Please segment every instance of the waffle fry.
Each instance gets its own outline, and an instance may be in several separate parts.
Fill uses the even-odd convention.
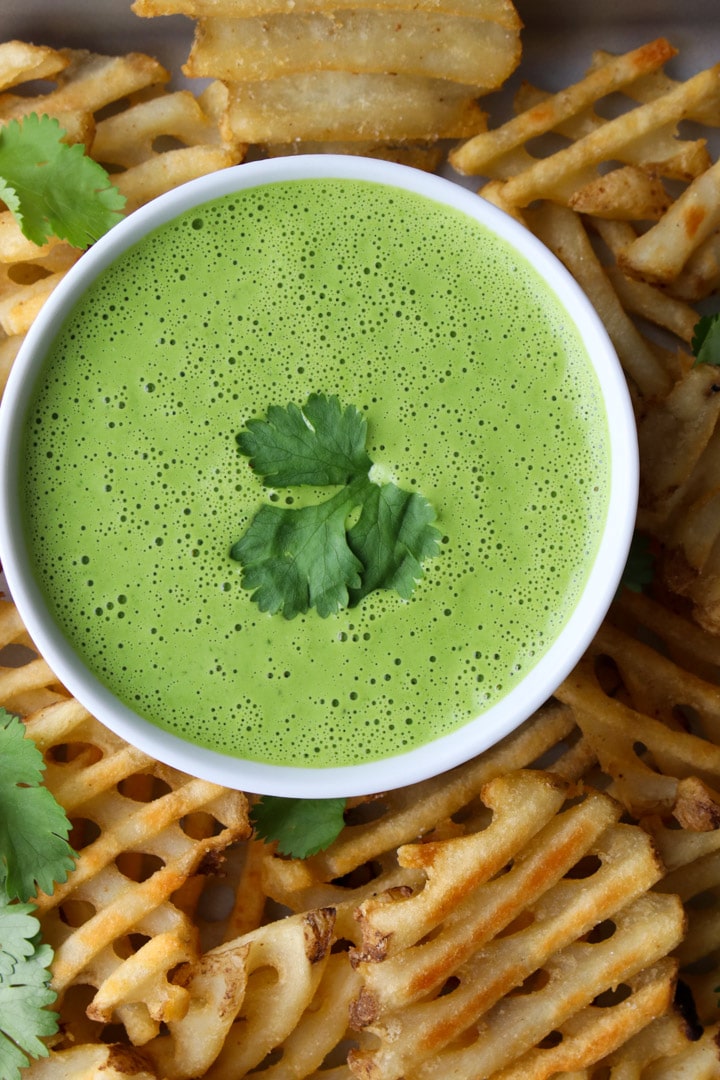
[[[2,600],[2,652],[21,643],[24,663],[0,668],[0,705],[25,717],[26,729],[46,757],[46,784],[64,807],[73,822],[73,842],[80,851],[73,877],[50,897],[41,895],[36,901],[45,937],[55,948],[54,986],[61,1000],[76,987],[94,987],[85,1015],[102,1027],[114,1016],[121,1019],[132,1043],[141,1044],[156,1035],[160,1023],[187,1010],[187,992],[167,979],[174,966],[197,957],[197,933],[191,919],[173,904],[172,895],[208,858],[249,832],[246,798],[164,768],[101,727],[76,701],[66,695],[46,665],[25,644],[25,635],[12,604]],[[186,817],[202,808],[218,823],[211,836],[194,841],[182,827]],[[66,1027],[65,1037],[72,1041],[72,1030]]]
[[[65,62],[55,77],[56,88],[48,92],[30,95],[5,93],[0,96],[0,124],[38,111],[57,118],[63,128],[72,131],[83,126],[87,140],[93,136],[95,114],[109,104],[126,99],[152,86],[164,85],[170,77],[166,69],[151,57],[141,54],[129,54],[119,57],[104,56],[83,50],[59,50],[58,54]],[[22,81],[35,78],[30,70]],[[17,75],[15,85],[20,81]]]
[[[656,71],[676,53],[673,47],[664,39],[657,40],[617,58],[608,58],[605,64],[591,73],[579,83],[522,111],[519,116],[497,129],[476,136],[450,153],[450,162],[458,171],[470,175],[497,176],[502,170],[502,160],[525,145],[527,141],[553,130],[595,104],[597,100],[626,86],[649,72]],[[532,158],[528,155],[522,160],[532,163]]]
[[[636,148],[641,139],[650,139],[669,124],[685,116],[694,107],[710,107],[720,99],[720,67],[701,72],[665,95],[603,124],[567,147],[548,157],[537,161],[502,184],[502,201],[506,206],[523,208],[539,197],[563,202],[585,183],[594,178],[596,168],[600,163],[622,158],[624,150],[630,145]],[[677,176],[674,154],[669,168],[656,159],[652,161],[653,167],[667,175]]]
[[[582,219],[570,209],[548,202],[544,202],[526,215],[528,223],[538,237],[557,254],[589,296],[602,319],[636,395],[636,411],[641,412],[643,401],[666,397],[673,385],[673,374],[668,357],[656,348],[642,333],[626,310],[612,285],[607,272],[594,249]]]
[[[0,42],[0,91],[6,91],[22,83],[38,79],[47,79],[53,77],[66,68],[69,62],[69,57],[51,48],[18,41]]]
[[[33,1080],[65,1080],[68,1076],[76,1080],[93,1080],[100,1075],[105,1080],[157,1080],[154,1072],[148,1070],[146,1061],[142,1054],[117,1044],[107,1046],[99,1043],[84,1045],[54,1053],[50,1058],[38,1060],[31,1065],[27,1073]]]
[[[318,141],[354,141],[395,142],[401,139],[435,141],[441,138],[462,138],[481,129],[485,122],[485,114],[478,104],[473,88],[418,76],[405,75],[365,74],[327,71],[276,77],[272,80],[228,84],[230,98],[226,120],[229,132],[248,144]]]
[[[685,191],[661,214],[658,224],[630,244],[621,254],[619,261],[621,268],[634,277],[657,283],[670,283],[679,275],[693,252],[716,231],[720,223],[720,163],[716,163],[695,178]]]
[[[175,142],[186,147],[213,147],[238,153],[243,151],[243,146],[226,146],[222,139],[218,124],[225,98],[222,86],[209,87],[199,99],[188,91],[165,93],[141,102],[101,120],[97,124],[92,146],[92,157],[106,168],[130,168],[162,156],[162,150],[156,149],[156,142]]]
[[[549,804],[531,839],[522,830],[533,817],[522,811],[533,785],[539,795],[547,781],[541,772],[526,777],[509,775],[490,783],[483,794],[495,811],[492,825],[476,834],[400,851],[401,860],[416,856],[429,875],[436,871],[439,882],[433,888],[431,876],[419,895],[383,903],[382,895],[360,907],[364,945],[357,958],[365,986],[353,1013],[354,1021],[380,1041],[380,1047],[350,1054],[351,1070],[366,1077],[441,1076],[458,1067],[457,1075],[493,1075],[513,1063],[520,1075],[534,1075],[529,1066],[532,1044],[556,1028],[565,1007],[574,1015],[579,1005],[560,1004],[571,984],[575,995],[582,980],[588,996],[580,1007],[588,1006],[603,989],[636,974],[631,961],[625,974],[608,978],[603,958],[598,964],[598,984],[592,982],[593,958],[607,947],[614,963],[623,953],[619,928],[628,926],[628,961],[633,949],[635,918],[667,919],[669,937],[663,946],[668,953],[682,934],[682,914],[679,906],[644,911],[645,891],[662,873],[651,848],[640,832],[611,824],[618,810],[600,795],[569,809],[569,819]],[[610,943],[572,945],[607,917],[616,927]],[[442,865],[445,858],[465,861],[476,877],[465,892],[457,887],[457,876]],[[571,870],[588,854],[598,857],[602,868],[587,876],[574,877]],[[539,971],[549,977],[542,987],[517,996],[511,994]],[[512,869],[497,878],[494,829],[501,844],[496,858],[510,860]],[[514,1037],[491,1037],[493,1011],[504,1017],[496,1033],[511,1030]],[[451,1044],[471,1030],[470,1045],[456,1051]],[[670,994],[672,975],[670,968],[663,968],[664,995]],[[440,996],[435,996],[454,976],[459,985]],[[549,787],[564,801],[562,787],[554,780]],[[390,941],[386,940],[389,921],[396,926]],[[432,897],[438,890],[443,900],[433,908]],[[650,967],[661,956],[644,956]],[[557,965],[557,987],[551,970]],[[425,907],[430,918],[418,915]]]
[[[328,959],[335,915],[330,909],[310,912],[280,920],[205,954],[199,964],[184,975],[191,990],[193,1006],[184,1016],[168,1024],[170,1035],[149,1045],[147,1051],[157,1063],[160,1075],[183,1080],[206,1074],[211,1067],[213,1076],[241,1076],[258,1064],[293,1031],[315,996]]]
[[[210,77],[231,82],[272,80],[277,77],[326,70],[384,74],[390,72],[446,80],[489,90],[502,84],[518,64],[520,47],[517,31],[481,18],[411,11],[400,13],[381,9],[323,13],[295,13],[231,19],[212,18],[198,21],[194,44],[184,70],[192,77]]]
[[[132,9],[146,18],[176,12],[195,18],[195,38],[183,70],[186,75],[223,81],[230,98],[223,129],[228,136],[256,148],[251,156],[283,152],[272,148],[293,144],[295,152],[317,152],[316,144],[372,143],[376,156],[384,156],[381,147],[388,144],[392,161],[398,152],[391,144],[436,143],[442,139],[465,138],[484,129],[485,115],[476,102],[479,95],[501,86],[519,62],[521,22],[510,0],[485,0],[479,5],[463,0],[446,6],[441,0],[388,5],[379,0],[359,10],[347,0],[315,0],[289,4],[286,0],[138,0]]]
[[[349,875],[398,847],[430,832],[472,803],[486,782],[504,772],[529,766],[558,745],[573,730],[574,720],[564,708],[552,705],[538,713],[532,723],[522,727],[479,758],[441,777],[386,793],[381,800],[373,800],[371,821],[364,821],[360,812],[358,824],[349,824],[338,839],[325,851],[303,861],[282,859],[271,855],[265,870],[265,889],[278,902],[292,906],[292,894],[309,895],[304,891]]]
[[[683,81],[666,74],[676,49],[663,38],[619,56],[597,50],[583,79],[555,94],[524,83],[515,97],[516,117],[472,137],[450,151],[449,162],[461,172],[486,178],[480,192],[529,227],[558,255],[588,294],[605,323],[629,381],[639,427],[642,488],[638,526],[661,545],[657,568],[666,587],[690,603],[696,619],[715,633],[720,627],[720,496],[716,481],[719,452],[713,368],[697,369],[690,349],[700,312],[695,303],[716,294],[720,283],[720,193],[709,138],[717,126],[720,69],[714,66]],[[695,139],[681,138],[678,125],[689,119],[703,126]],[[602,116],[603,101],[613,92],[617,115]]]

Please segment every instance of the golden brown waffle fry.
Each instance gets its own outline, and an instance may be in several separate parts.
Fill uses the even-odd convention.
[[[440,138],[461,138],[484,128],[485,114],[477,103],[475,89],[416,76],[373,74],[325,71],[283,76],[267,81],[228,84],[230,92],[227,120],[228,130],[245,143],[280,143],[288,141],[361,141],[436,140]]]
[[[257,1065],[294,1030],[315,996],[328,960],[333,933],[334,913],[329,909],[310,912],[280,920],[206,953],[200,961],[184,970],[181,977],[188,989],[192,1004],[187,1013],[168,1023],[169,1036],[162,1036],[147,1047],[147,1052],[156,1063],[159,1074],[171,1080],[190,1080],[198,1076],[241,1076]]]
[[[343,878],[379,859],[385,854],[426,834],[461,811],[477,799],[484,784],[503,773],[529,766],[554,748],[571,733],[575,725],[569,710],[551,704],[525,725],[479,757],[442,776],[390,792],[372,801],[368,808],[372,811],[369,822],[360,812],[358,824],[348,824],[340,836],[326,851],[302,861],[270,856],[265,871],[265,886],[269,895],[288,905],[292,894]]]
[[[98,1076],[105,1080],[158,1080],[142,1053],[119,1044],[107,1045],[95,1043],[55,1052],[50,1057],[36,1060],[23,1073],[23,1080],[69,1080],[97,1080]]]
[[[597,51],[586,78],[554,95],[524,84],[516,96],[517,117],[477,136],[451,151],[450,160],[460,170],[490,177],[480,192],[532,229],[561,259],[583,287],[603,319],[627,375],[638,420],[641,457],[640,528],[663,545],[656,564],[664,585],[691,602],[695,619],[715,632],[720,628],[720,437],[717,433],[717,383],[711,367],[696,368],[690,350],[700,313],[693,303],[716,293],[720,283],[720,191],[706,133],[693,140],[678,138],[678,124],[686,119],[716,127],[720,71],[713,67],[683,82],[668,76],[662,68],[674,51],[662,38],[620,57]],[[623,107],[611,121],[597,111],[607,88],[620,92]],[[555,140],[544,145],[537,137],[551,134]],[[665,184],[668,178],[681,183],[675,189]],[[557,150],[558,136],[568,144]],[[525,145],[533,137],[533,154]]]
[[[162,94],[134,105],[99,122],[91,149],[92,156],[111,171],[114,183],[126,199],[125,209],[128,213],[178,185],[205,174],[237,164],[243,159],[247,146],[233,137],[223,138],[220,129],[227,101],[227,90],[218,82],[214,82],[197,98],[188,91]]]
[[[572,118],[577,117],[603,97],[624,87],[646,73],[657,70],[675,54],[675,49],[664,39],[660,38],[622,56],[609,58],[606,63],[572,86],[520,112],[518,116],[497,129],[477,136],[455,149],[450,155],[450,162],[460,172],[471,175],[495,176],[502,158],[519,148],[523,148],[526,142],[555,129]]]
[[[178,12],[196,19],[194,42],[183,70],[186,75],[224,81],[230,95],[224,128],[225,134],[260,149],[294,143],[300,152],[304,143],[409,144],[472,136],[484,128],[484,114],[476,103],[479,94],[498,88],[516,67],[520,56],[520,20],[511,0],[484,0],[477,4],[462,0],[426,0],[417,4],[404,0],[391,5],[377,0],[359,10],[348,1],[291,4],[285,0],[138,0],[133,9],[144,17]]]
[[[650,1023],[601,1062],[608,1077],[614,1077],[618,1080],[639,1080],[644,1074],[644,1070],[656,1062],[671,1058],[687,1049],[690,1040],[693,1036],[687,1024],[678,1012],[668,1011],[660,1018]],[[590,1080],[593,1072],[581,1073]]]
[[[9,337],[25,334],[45,301],[68,270],[80,257],[81,252],[64,243],[52,243],[39,248],[25,240],[26,249],[25,256],[13,258],[9,252],[7,260],[4,251],[0,246],[0,328]],[[0,243],[7,232],[0,223]],[[13,218],[12,227],[19,233]]]
[[[526,215],[528,224],[539,238],[545,242],[563,262],[586,292],[602,319],[626,373],[643,399],[662,398],[670,391],[673,381],[666,359],[641,332],[623,306],[593,246],[580,217],[569,209],[545,201]]]
[[[166,145],[172,140],[185,147],[209,146],[224,149],[216,118],[204,111],[201,101],[188,91],[177,91],[156,96],[98,121],[91,152],[94,159],[108,169],[129,168],[161,156],[162,150],[156,149],[156,142],[161,141]],[[211,99],[206,95],[205,100],[211,105]]]
[[[7,93],[0,95],[0,123],[36,112],[41,112],[57,118],[65,128],[73,116],[85,117],[91,135],[94,114],[109,104],[123,100],[151,86],[163,86],[170,77],[166,69],[154,59],[143,54],[133,53],[118,57],[101,55],[83,50],[60,50],[58,55],[67,61],[54,77],[56,88],[48,92],[26,96]]]
[[[720,280],[716,170],[705,138],[680,139],[677,125],[686,118],[716,126],[720,71],[713,67],[683,82],[669,77],[663,69],[675,50],[662,39],[621,56],[596,52],[586,78],[554,95],[524,84],[516,96],[517,117],[468,141],[451,152],[450,160],[459,170],[489,177],[481,193],[530,227],[561,259],[584,288],[603,319],[627,375],[638,420],[641,456],[640,527],[664,545],[656,565],[667,587],[692,601],[696,619],[712,629],[720,628],[720,490],[717,485],[716,381],[711,369],[696,369],[690,351],[699,314],[690,302],[711,294]],[[600,113],[607,86],[616,94],[616,115],[610,121]],[[669,178],[687,186],[679,194],[664,183]],[[544,144],[537,137],[551,134],[554,138]],[[558,151],[558,137],[568,144]]]
[[[571,1018],[583,1028],[588,1018],[576,1015],[604,991],[657,962],[679,942],[684,921],[679,903],[657,904],[645,892],[663,873],[652,848],[639,829],[612,824],[620,810],[601,795],[591,795],[560,813],[549,803],[532,837],[526,831],[535,817],[522,809],[535,786],[535,797],[547,798],[551,791],[563,802],[568,789],[543,773],[510,774],[489,784],[482,795],[494,811],[491,826],[472,835],[399,851],[401,861],[415,857],[428,875],[426,887],[415,896],[370,900],[360,907],[364,944],[357,957],[364,988],[353,1010],[354,1022],[372,1035],[350,1059],[352,1073],[364,1077],[505,1075],[499,1071],[513,1064],[510,1075],[532,1075],[533,1046]],[[658,951],[640,958],[637,949],[646,920],[656,921]],[[674,965],[648,975],[666,1004],[672,989]],[[465,890],[458,888],[455,864],[472,873]],[[612,933],[590,933],[606,920],[612,920]],[[614,1032],[619,1044],[628,1036],[623,1022]],[[617,963],[625,970],[608,972]]]
[[[118,190],[126,197],[126,212],[131,212],[163,193],[192,179],[237,163],[239,158],[222,148],[206,147],[179,148],[169,151],[131,168],[113,178]]]
[[[698,1041],[690,1044],[682,1051],[652,1065],[643,1075],[647,1080],[686,1080],[713,1080],[717,1077],[719,1056],[718,1049],[720,1042],[720,1027],[716,1024],[706,1030]]]
[[[518,32],[490,20],[420,11],[349,10],[345,12],[277,14],[231,19],[211,18],[198,21],[193,47],[184,69],[189,76],[218,78],[229,82],[258,81],[314,71],[344,71],[356,73],[391,73],[439,79],[478,87],[480,93],[500,86],[516,67],[521,53]]]
[[[608,696],[602,687],[595,670],[587,660],[581,663],[557,691],[558,698],[570,706],[579,726],[592,746],[605,773],[612,778],[611,791],[636,819],[655,813],[667,816],[672,813],[678,799],[678,784],[681,779],[697,778],[714,791],[720,788],[720,747],[700,736],[683,729],[669,727],[662,720],[641,712],[614,696]],[[684,688],[687,695],[671,703],[673,707],[683,706],[701,709],[707,704],[707,695],[688,681]],[[700,718],[712,726],[715,721],[711,713]],[[608,651],[607,638],[597,650]],[[621,658],[617,653],[613,658],[619,669]],[[664,691],[658,687],[658,697]]]
[[[197,932],[188,915],[173,903],[173,894],[213,855],[249,833],[246,797],[162,766],[107,731],[59,687],[48,666],[31,651],[12,603],[1,601],[0,663],[14,660],[14,666],[0,666],[0,705],[24,716],[27,733],[37,743],[46,761],[45,782],[71,818],[73,843],[80,850],[73,875],[50,896],[40,895],[36,900],[44,936],[54,947],[53,985],[60,999],[74,987],[94,988],[84,1013],[101,1027],[114,1021],[123,1025],[131,1043],[142,1044],[157,1034],[161,1022],[182,1015],[189,1005],[187,991],[167,979],[175,965],[197,958]],[[185,819],[201,810],[212,817],[215,828],[200,839],[187,834]]]
[[[652,138],[667,125],[678,123],[694,106],[709,107],[720,101],[720,65],[699,73],[667,94],[610,120],[564,149],[538,161],[503,183],[502,198],[506,205],[522,208],[539,198],[548,198],[562,202],[566,201],[578,187],[592,179],[595,168],[601,163],[622,158],[623,152],[630,145],[637,147],[639,140]],[[651,162],[656,169],[662,169],[661,162]]]
[[[35,80],[52,78],[65,68],[69,62],[68,55],[46,46],[40,46],[20,41],[9,41],[0,43],[0,91],[5,91],[22,83]]]
[[[716,162],[697,177],[660,217],[656,225],[632,242],[621,254],[619,261],[621,267],[632,276],[656,283],[669,283],[679,276],[692,253],[715,232],[720,224],[720,162]],[[720,84],[720,68],[715,77]]]

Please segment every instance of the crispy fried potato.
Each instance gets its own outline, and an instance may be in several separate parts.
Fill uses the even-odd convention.
[[[610,171],[575,191],[568,200],[569,207],[578,213],[616,220],[629,220],[633,221],[656,220],[661,218],[671,203],[670,195],[659,179],[650,175],[643,169],[637,166],[627,166]]]
[[[218,82],[209,85],[197,98],[188,91],[168,93],[163,88],[170,74],[152,58],[138,53],[113,58],[78,50],[53,50],[12,42],[0,49],[0,79],[8,86],[21,86],[42,74],[56,86],[40,94],[0,94],[0,124],[36,110],[56,117],[66,130],[68,141],[84,142],[92,157],[111,171],[113,180],[126,199],[126,214],[182,182],[241,161],[247,148],[235,138],[221,136],[220,126],[227,101],[227,90]],[[40,248],[25,238],[10,211],[0,212],[0,331],[4,334],[0,359],[0,383],[3,387],[9,373],[9,362],[17,353],[22,339],[49,295],[82,253],[53,237]],[[111,116],[103,115],[107,105],[113,106]]]
[[[485,114],[477,103],[474,88],[408,75],[361,74],[326,71],[287,76],[265,81],[231,84],[226,130],[245,143],[279,143],[298,140],[357,141],[436,140],[442,138],[461,138],[484,128]]]
[[[516,67],[520,56],[519,34],[497,23],[480,19],[419,11],[352,10],[344,12],[266,15],[234,19],[209,18],[198,23],[194,44],[184,70],[188,76],[217,78],[230,82],[255,82],[317,71],[345,71],[361,74],[392,74],[441,79],[476,87],[479,94],[500,86]]]
[[[0,91],[5,91],[22,83],[35,80],[51,78],[68,66],[69,58],[66,54],[45,46],[39,46],[19,41],[0,42]]]
[[[499,128],[474,138],[458,147],[450,155],[450,162],[459,172],[471,175],[497,175],[487,170],[497,165],[499,159],[522,146],[529,140],[555,129],[565,121],[583,112],[600,98],[625,86],[647,72],[656,70],[675,54],[675,50],[665,39],[661,38],[619,57],[609,59],[606,63],[577,83],[531,108],[522,111],[519,116]]]
[[[720,102],[720,64],[692,77],[665,95],[620,115],[556,153],[537,161],[523,172],[508,179],[503,185],[503,199],[505,203],[521,208],[540,198],[549,198],[562,201],[581,185],[592,178],[592,172],[599,163],[618,158],[626,147],[638,144],[638,140],[652,136],[668,124],[675,124],[694,107],[709,107]]]
[[[57,84],[56,89],[39,95],[14,95],[7,93],[0,95],[0,123],[39,111],[57,118],[64,128],[72,116],[90,117],[109,104],[120,101],[151,86],[164,85],[170,78],[169,72],[156,60],[143,54],[133,53],[118,57],[101,55],[82,50],[61,50],[61,56],[67,61],[54,77]]]
[[[160,156],[164,151],[156,149],[156,142],[167,145],[173,140],[177,146],[191,147],[206,146],[222,149],[232,149],[224,145],[216,119],[206,114],[200,101],[188,91],[177,91],[149,99],[99,121],[92,144],[91,153],[94,159],[104,166],[129,168]]]
[[[75,870],[66,883],[56,886],[52,896],[40,895],[35,899],[44,936],[54,949],[53,985],[61,1001],[75,987],[93,987],[85,1015],[101,1027],[113,1021],[123,1023],[130,1042],[140,1046],[158,1033],[160,1023],[184,1014],[188,1007],[188,992],[167,977],[175,965],[197,958],[197,934],[190,918],[175,906],[171,896],[197,870],[203,860],[249,833],[246,797],[165,768],[102,728],[80,705],[61,690],[47,665],[28,650],[23,662],[0,668],[0,705],[24,716],[26,729],[46,758],[45,782],[67,812],[73,825],[73,844],[79,852]],[[205,839],[194,840],[183,830],[185,816],[201,809],[212,816],[218,825]],[[23,632],[11,604],[1,601],[3,635],[0,650],[22,639]],[[72,1043],[71,1028],[64,1035]]]
[[[693,251],[716,231],[720,225],[720,162],[716,162],[693,181],[690,185],[672,204],[655,225],[626,248],[620,255],[619,264],[628,274],[653,283],[669,283],[680,274]],[[716,75],[720,83],[720,68]]]
[[[158,1080],[142,1053],[120,1044],[89,1043],[65,1050],[53,1052],[50,1057],[36,1060],[23,1072],[24,1080],[66,1080],[71,1077],[75,1080],[94,1080],[101,1075],[104,1080]]]
[[[526,219],[533,232],[551,248],[578,281],[590,298],[602,319],[626,373],[644,399],[662,398],[670,391],[673,382],[672,375],[662,357],[643,336],[623,306],[593,248],[581,219],[569,209],[547,202],[526,213]]]
[[[360,906],[369,922],[357,960],[364,988],[353,1010],[353,1022],[379,1042],[361,1038],[361,1048],[350,1055],[351,1070],[359,1076],[386,1077],[459,1075],[533,1075],[534,1044],[571,1019],[569,1031],[587,1022],[582,1013],[604,989],[630,979],[666,956],[681,939],[683,919],[680,903],[657,904],[644,892],[663,873],[652,848],[640,830],[613,824],[619,809],[599,794],[558,813],[569,790],[541,773],[508,775],[489,784],[482,795],[495,812],[490,828],[460,838],[414,846],[400,857],[416,859],[429,876],[425,889],[410,897],[379,897]],[[668,1004],[675,971],[673,964],[643,976],[658,986],[643,1023]],[[534,784],[539,796],[547,783],[559,802],[549,803],[534,835],[525,832],[533,817],[522,810]],[[637,923],[658,919],[658,950],[641,958],[635,951],[644,935]],[[615,929],[608,941],[586,936],[607,918]],[[584,1063],[587,1045],[579,1038],[566,1067]],[[463,867],[468,885],[456,895],[454,863]],[[509,871],[497,877],[495,858],[506,858],[514,846]],[[597,856],[602,867],[582,873],[578,868],[589,855]],[[405,928],[405,936],[387,939],[387,927]],[[619,1045],[627,1036],[626,1019],[615,1033]],[[443,900],[428,907],[424,894],[429,890]],[[621,964],[624,972],[610,975],[607,964]],[[504,1037],[510,1023],[513,1039]]]

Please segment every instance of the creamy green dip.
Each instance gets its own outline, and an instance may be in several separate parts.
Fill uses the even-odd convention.
[[[88,666],[127,704],[157,725],[202,745],[251,760],[300,766],[353,765],[402,751],[459,728],[509,692],[551,645],[578,600],[605,521],[609,486],[608,428],[595,375],[578,334],[543,281],[512,249],[466,215],[409,192],[359,181],[335,179],[285,182],[222,197],[163,226],[125,253],[90,286],[55,337],[33,400],[21,462],[26,536],[39,581],[54,616]],[[293,506],[328,497],[328,489],[267,491],[237,450],[236,435],[250,418],[264,416],[269,405],[302,404],[312,392],[333,394],[368,417],[368,450],[381,476],[430,499],[444,540],[409,602],[390,591],[375,592],[355,607],[323,619],[313,611],[292,620],[261,613],[241,584],[242,569],[229,552],[264,501],[294,499]]]

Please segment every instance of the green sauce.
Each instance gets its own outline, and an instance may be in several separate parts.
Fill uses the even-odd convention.
[[[605,521],[609,486],[608,430],[596,378],[578,336],[545,284],[511,249],[465,215],[414,194],[356,181],[308,180],[265,186],[218,199],[163,226],[126,253],[90,287],[57,334],[35,394],[23,454],[25,529],[37,575],[54,616],[87,664],[123,701],[156,724],[201,745],[252,760],[302,766],[352,765],[397,753],[456,729],[498,701],[538,661],[566,621],[581,592]],[[356,607],[322,620],[314,611],[290,621],[258,612],[229,549],[267,498],[316,501],[328,491],[267,491],[237,450],[235,439],[248,418],[264,416],[269,405],[302,404],[313,391],[336,395],[368,416],[368,451],[385,477],[427,496],[436,511],[445,542],[408,602],[388,591],[374,593]]]

